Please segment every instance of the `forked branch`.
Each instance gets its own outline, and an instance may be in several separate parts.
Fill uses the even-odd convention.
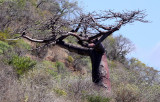
[[[40,40],[29,38],[31,37],[26,36],[25,32],[20,36],[32,42],[45,43],[61,44],[64,46],[66,46],[74,49],[76,47],[82,50],[86,50],[86,48],[94,48],[100,44],[105,39],[110,35],[116,31],[117,31],[123,26],[129,23],[132,23],[136,21],[144,22],[145,23],[149,21],[145,20],[144,21],[145,16],[144,11],[129,11],[121,13],[119,12],[114,12],[110,10],[111,11],[104,11],[103,14],[98,14],[94,12],[95,13],[90,13],[86,15],[84,14],[80,15],[80,17],[70,21],[67,21],[61,18],[58,18],[60,20],[56,20],[58,19],[56,18],[52,18],[52,21],[51,19],[49,24],[48,22],[49,29],[51,29],[51,31],[52,35],[49,37],[45,39]],[[62,41],[68,37],[68,36],[72,36],[76,38],[78,40],[77,44],[81,45],[80,46],[71,44],[67,44],[66,42]],[[107,26],[106,24],[104,25],[108,20],[112,20],[116,21],[112,24]],[[62,29],[66,28],[67,27],[73,30],[68,31]],[[53,23],[54,20],[57,23]],[[52,38],[54,35],[54,39]]]

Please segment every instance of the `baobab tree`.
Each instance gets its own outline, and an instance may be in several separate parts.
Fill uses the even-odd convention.
[[[24,38],[32,42],[39,43],[43,43],[43,46],[52,45],[57,45],[72,52],[74,52],[81,55],[88,56],[90,57],[92,65],[92,81],[97,85],[102,86],[111,90],[111,86],[109,73],[109,69],[107,63],[107,59],[105,51],[105,49],[102,44],[102,43],[107,37],[120,29],[124,25],[132,23],[136,21],[144,22],[144,23],[148,21],[144,20],[145,16],[146,16],[143,11],[137,10],[139,11],[127,11],[122,13],[118,12],[109,11],[105,11],[100,14],[95,13],[95,12],[87,14],[82,14],[74,19],[70,20],[67,20],[61,16],[57,15],[52,18],[45,24],[40,28],[42,29],[51,31],[51,35],[45,38],[40,40],[36,38],[32,38],[28,36],[26,32],[23,32],[20,37]],[[75,37],[77,40],[77,44],[73,44],[65,42],[64,39],[65,39],[70,36]],[[105,25],[109,19],[115,23],[109,25]]]

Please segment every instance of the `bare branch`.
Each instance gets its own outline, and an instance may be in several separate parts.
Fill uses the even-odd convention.
[[[142,12],[144,11],[129,11],[121,13],[119,12],[114,12],[110,10],[111,11],[103,11],[104,15],[100,14],[92,13],[90,13],[86,15],[84,14],[80,15],[80,17],[72,20],[68,20],[62,19],[60,15],[56,15],[55,17],[51,18],[49,22],[47,24],[47,29],[52,31],[51,32],[52,34],[48,38],[40,40],[30,38],[23,33],[21,37],[33,42],[44,43],[48,43],[48,44],[52,43],[57,44],[61,42],[62,43],[67,46],[70,46],[66,44],[62,40],[66,39],[68,36],[72,36],[79,40],[78,41],[77,43],[83,48],[95,48],[101,44],[108,36],[119,30],[122,26],[127,24],[128,23],[132,23],[136,21],[145,22],[145,23],[148,21],[144,20],[144,19],[146,15]],[[103,24],[103,22],[106,23],[107,20],[115,20],[115,24],[108,26],[105,24]],[[81,49],[79,46],[75,45],[73,45],[78,47]],[[93,43],[93,41],[97,41]],[[66,30],[63,29],[65,28]],[[72,29],[74,30],[69,30]],[[94,36],[93,34],[94,32]]]
[[[29,37],[24,34],[24,36],[22,33],[22,36],[20,36],[32,42],[42,43],[46,43],[45,40],[41,40],[33,39]]]
[[[87,48],[86,48],[78,46],[71,44],[66,43],[63,41],[59,41],[57,44],[63,48],[64,48],[72,52],[75,52],[79,54],[89,56],[89,55],[92,50],[93,49]]]

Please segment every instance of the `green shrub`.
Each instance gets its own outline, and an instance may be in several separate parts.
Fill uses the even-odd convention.
[[[22,75],[27,72],[31,69],[36,65],[36,62],[32,60],[28,57],[23,57],[15,55],[14,55],[8,63],[13,66],[18,76]]]
[[[65,67],[64,63],[63,63],[59,61],[56,62],[56,68],[57,66],[58,73],[63,73],[65,71]]]
[[[139,88],[137,86],[133,84],[127,84],[121,83],[115,91],[116,98],[115,98],[117,102],[136,102],[140,101],[141,96]]]
[[[72,56],[68,56],[67,60],[68,60],[69,63],[72,63],[74,60]]]
[[[31,48],[31,46],[22,39],[14,40],[5,40],[7,39],[14,38],[20,35],[18,34],[16,34],[12,35],[12,36],[7,33],[0,32],[0,42],[1,40],[0,44],[3,40],[3,42],[7,42],[5,43],[7,44],[16,48],[17,48],[17,47],[21,49],[25,49],[30,50]]]
[[[88,102],[110,102],[110,99],[105,97],[100,96],[88,95],[86,99],[87,99]]]
[[[4,41],[10,36],[6,33],[0,32],[0,40],[2,41]]]
[[[56,88],[52,90],[54,91],[54,92],[60,96],[66,96],[67,94],[68,93],[64,90],[59,88]]]
[[[56,68],[55,62],[54,64],[53,62],[44,60],[43,63],[47,68]]]
[[[4,53],[3,52],[0,48],[0,54]]]
[[[54,77],[57,77],[58,75],[58,73],[52,69],[47,69],[47,72]]]
[[[16,0],[17,6],[21,8],[21,9],[25,7],[26,3],[26,0]]]
[[[9,46],[8,43],[1,41],[0,42],[0,54],[1,54],[5,51],[6,51],[10,48],[11,48],[10,44]]]
[[[17,47],[21,49],[25,49],[30,50],[31,48],[31,46],[22,39],[18,39],[20,40],[12,40],[8,41],[9,45],[12,45],[13,47]]]
[[[54,63],[50,61],[43,61],[43,63],[47,72],[54,77],[57,77],[58,75],[58,74],[55,63]]]
[[[2,4],[4,1],[5,0],[0,0],[0,4]]]

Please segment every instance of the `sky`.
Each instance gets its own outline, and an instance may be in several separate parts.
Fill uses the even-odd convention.
[[[130,39],[135,46],[136,49],[131,53],[127,56],[129,57],[133,57],[137,58],[148,66],[153,67],[157,70],[159,70],[160,72],[160,12],[159,14],[160,6],[160,0],[78,0],[79,2],[79,4],[83,9],[86,12],[98,11],[103,10],[112,10],[120,12],[122,11],[129,10],[145,10],[145,12],[147,15],[146,20],[148,20],[151,22],[149,23],[134,22],[133,24],[128,24],[122,27],[121,28],[120,30],[112,34],[115,36],[120,34],[129,39]]]

